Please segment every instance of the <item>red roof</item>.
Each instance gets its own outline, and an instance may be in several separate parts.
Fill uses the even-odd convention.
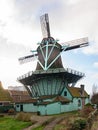
[[[37,101],[37,99],[31,99],[27,100],[22,100],[18,102],[15,103],[36,103]]]
[[[61,96],[57,96],[54,100],[55,102],[58,101],[67,103],[71,101],[70,100],[66,98]]]
[[[9,90],[9,92],[12,98],[13,98],[13,102],[20,102],[28,100],[31,100],[32,99],[28,93],[27,91],[23,91],[13,90]]]

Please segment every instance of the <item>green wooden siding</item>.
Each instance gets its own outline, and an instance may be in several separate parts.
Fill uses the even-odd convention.
[[[37,112],[38,107],[33,105],[34,104],[23,104],[23,111],[26,112]]]
[[[54,103],[46,105],[40,105],[38,108],[39,113],[40,111],[40,115],[48,115],[57,114],[61,113],[61,103],[59,102],[55,102],[57,103]]]
[[[16,111],[19,112],[21,111],[21,105],[23,105],[23,112],[37,112],[38,110],[38,106],[36,106],[31,103],[27,104],[29,103],[21,104],[23,103],[19,104],[16,104]]]
[[[47,110],[46,105],[42,105],[38,106],[38,111],[40,114],[41,115],[47,115]]]
[[[15,108],[17,112],[20,112],[20,104],[16,104]]]
[[[62,96],[70,100],[74,99],[73,98],[72,95],[71,95],[66,87],[65,87],[61,95]],[[65,97],[64,94],[65,90],[67,93],[67,95]]]
[[[90,103],[90,99],[88,98],[85,99],[85,104]]]
[[[61,112],[61,103],[59,102],[58,102],[51,104],[47,105],[47,115],[56,114],[62,113]]]
[[[72,103],[68,103],[68,104],[61,105],[61,113],[66,112],[72,111],[73,107],[72,109]]]
[[[57,95],[61,93],[65,86],[66,82],[67,81],[63,81],[62,77],[58,77],[46,76],[46,77],[38,79],[39,80],[35,81],[31,87],[31,91],[33,92],[31,92],[33,97],[39,97],[43,95]]]

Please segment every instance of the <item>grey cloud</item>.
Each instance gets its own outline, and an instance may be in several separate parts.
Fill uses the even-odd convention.
[[[36,22],[38,22],[39,16],[43,14],[44,13],[48,13],[46,12],[50,13],[48,12],[52,13],[56,10],[60,10],[62,7],[62,2],[60,0],[56,1],[58,0],[54,0],[50,1],[52,0],[46,0],[48,1],[44,0],[43,1],[35,0],[37,1],[32,0],[26,1],[28,0],[15,0],[15,1],[14,5],[15,3],[16,13],[16,18],[22,22],[26,23],[27,21],[27,23],[35,21]]]
[[[11,58],[20,58],[18,57],[23,56],[30,53],[30,49],[32,48],[28,47],[27,47],[21,44],[14,43],[8,42],[6,38],[3,38],[1,35],[0,38],[0,57],[3,56],[5,56]]]
[[[39,26],[40,28],[39,21],[39,16],[46,12],[49,13],[51,32],[52,35],[53,33],[53,36],[58,38],[62,40],[64,37],[63,38],[59,35],[61,34],[65,34],[65,42],[68,37],[72,38],[68,39],[69,40],[73,40],[72,39],[73,38],[78,38],[82,36],[87,36],[91,39],[89,40],[95,40],[96,43],[98,41],[97,37],[98,33],[97,20],[98,22],[98,0],[76,0],[74,2],[71,0],[66,1],[64,0],[46,0],[41,1],[37,0],[36,1],[32,0],[26,1],[28,0],[14,0],[15,14],[13,17],[15,18],[17,22],[21,22],[23,24],[27,24],[24,26],[29,26],[34,29],[33,30],[33,31],[37,30],[37,32],[40,31]],[[98,44],[95,44],[95,46],[98,46]]]
[[[90,0],[92,1],[86,0],[81,0],[83,1],[77,0],[75,2],[75,4],[71,4],[71,2],[72,0],[67,1],[63,0],[46,0],[41,1],[37,0],[36,1],[32,0],[26,1],[28,0],[15,0],[14,5],[15,5],[16,13],[15,17],[19,20],[25,23],[25,22],[29,23],[33,23],[34,21],[35,25],[39,22],[39,16],[44,13],[47,13],[44,11],[47,11],[52,19],[51,21],[53,21],[55,25],[56,22],[57,27],[66,29],[68,27],[70,31],[70,27],[74,26],[79,29],[79,28],[81,29],[82,27],[79,26],[83,26],[84,29],[86,27],[88,31],[90,27],[95,28],[93,27],[92,26],[94,22],[95,24],[98,19],[98,15],[97,17],[98,11],[98,7],[97,9],[98,1],[96,0]]]

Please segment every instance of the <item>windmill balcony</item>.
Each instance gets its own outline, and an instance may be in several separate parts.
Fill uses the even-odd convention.
[[[50,69],[45,71],[41,70],[31,71],[23,75],[16,79],[21,82],[25,85],[27,85],[30,79],[31,80],[32,79],[33,80],[37,78],[37,79],[41,77],[42,75],[42,77],[50,74],[55,75],[59,75],[63,74],[63,75],[70,80],[67,82],[73,82],[74,79],[78,80],[83,77],[85,76],[85,74],[81,72],[68,68],[64,69],[65,68],[58,68],[54,69]],[[70,76],[70,78],[67,77]]]

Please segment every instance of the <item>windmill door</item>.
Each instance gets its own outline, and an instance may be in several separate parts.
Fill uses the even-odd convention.
[[[23,104],[21,104],[20,107],[20,111],[23,111]]]

